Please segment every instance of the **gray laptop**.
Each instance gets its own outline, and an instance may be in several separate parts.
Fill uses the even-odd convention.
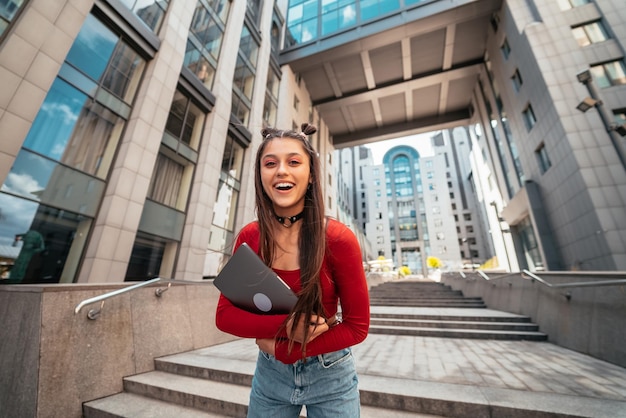
[[[265,265],[259,257],[247,244],[243,243],[215,278],[214,283],[224,296],[236,306],[254,313],[269,314],[289,313],[297,301],[297,297],[287,285],[272,269]]]

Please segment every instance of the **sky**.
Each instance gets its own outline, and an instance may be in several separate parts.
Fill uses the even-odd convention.
[[[416,149],[419,153],[421,157],[429,157],[434,155],[434,152],[432,148],[430,139],[436,132],[431,132],[422,134],[414,135],[382,141],[365,145],[366,147],[371,149],[375,165],[382,164],[382,161],[385,154],[389,149],[398,145],[408,145]]]

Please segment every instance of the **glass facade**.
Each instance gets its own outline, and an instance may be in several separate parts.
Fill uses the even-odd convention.
[[[226,259],[226,254],[233,242],[235,229],[235,219],[238,199],[241,188],[241,180],[245,148],[229,136],[226,141],[222,162],[221,173],[212,219],[212,223],[208,247],[209,251],[205,271],[205,276],[216,276]]]
[[[198,0],[189,32],[184,60],[184,65],[210,90],[213,86],[217,65],[231,2],[228,0]]]
[[[287,12],[287,31],[285,43],[287,47],[312,41],[351,28],[380,17],[400,11],[407,7],[416,5],[427,0],[290,0]]]
[[[232,108],[231,113],[246,127],[249,122],[249,114],[251,109],[253,92],[259,48],[259,41],[252,33],[246,24],[244,24],[240,40],[238,55],[233,82]]]
[[[87,236],[104,192],[106,179],[145,66],[145,61],[121,38],[91,14],[86,19],[43,103],[1,189],[0,196],[0,244],[14,248],[4,262],[2,275],[12,283],[55,282],[73,282]]]
[[[118,0],[130,10],[134,12],[152,31],[157,32],[162,24],[165,14],[169,5],[169,0]]]
[[[393,148],[385,154],[384,159],[388,206],[389,226],[391,233],[391,246],[392,252],[391,257],[395,259],[400,258],[402,265],[408,266],[413,271],[422,271],[422,253],[429,245],[427,241],[427,231],[425,223],[418,219],[418,215],[424,212],[423,201],[419,188],[421,181],[419,162],[419,155],[415,149],[407,146],[399,146]]]
[[[0,3],[0,41],[4,35],[11,23],[15,21],[19,14],[19,13],[26,4],[28,0],[2,0]]]

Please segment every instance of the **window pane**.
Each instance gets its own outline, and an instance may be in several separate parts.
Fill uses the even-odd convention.
[[[88,15],[82,27],[80,32],[68,54],[66,61],[70,63],[82,71],[96,81],[100,79],[106,68],[109,60],[113,52],[118,41],[118,37],[101,22],[92,15]]]
[[[57,207],[80,213],[84,215],[94,216],[104,190],[104,182],[76,171],[35,154],[22,150],[18,155],[2,187],[2,191],[8,192]]]
[[[592,43],[601,42],[607,40],[608,38],[605,31],[600,22],[595,22],[585,26],[586,31]]]
[[[213,225],[214,225],[227,230],[232,231],[234,227],[234,223],[236,212],[236,207],[238,200],[238,191],[221,180],[217,193],[216,202],[214,207],[213,220]]]
[[[18,0],[6,1],[7,0],[0,2],[0,16],[10,22],[15,16],[17,12],[24,2],[24,0]]]
[[[138,84],[144,67],[145,61],[131,48],[127,45],[120,42],[112,58],[109,66],[101,84],[118,97],[123,99],[127,103],[131,103],[137,90]]]
[[[622,61],[615,61],[606,64],[604,66],[609,76],[612,85],[626,84],[626,69]]]
[[[184,166],[174,161],[163,154],[159,153],[157,159],[148,193],[149,198],[170,207],[176,207],[179,195],[184,170]]]
[[[108,173],[112,157],[120,137],[124,121],[104,107],[86,98],[88,97],[58,78],[53,84],[42,106],[24,143],[24,147],[30,149],[85,172],[104,178]]]
[[[31,149],[54,159],[61,160],[66,147],[83,107],[88,97],[60,79],[56,79],[51,87],[45,100],[35,119],[27,137],[24,142],[24,147]]]
[[[4,32],[8,27],[11,22],[15,17],[20,9],[24,4],[24,0],[16,0],[8,1],[0,1],[0,36],[2,36]]]
[[[91,224],[91,219],[67,211],[63,211],[2,193],[0,193],[0,206],[2,214],[0,218],[0,245],[9,247],[13,251],[6,257],[8,264],[1,267],[0,274],[3,279],[0,283],[45,283],[74,282],[78,261],[84,248],[85,238]]]
[[[165,250],[167,241],[163,239],[140,232],[137,236],[133,247],[126,274],[125,281],[142,281],[151,279],[159,276],[161,264]]]
[[[134,8],[133,9],[137,16],[150,28],[155,32],[159,29],[164,16],[169,4],[169,0],[138,0]]]
[[[598,86],[598,87],[603,88],[610,87],[611,83],[606,74],[603,65],[598,65],[600,66],[595,66],[590,68],[590,72],[592,73],[594,80]]]
[[[229,136],[226,143],[222,164],[222,172],[237,180],[241,180],[241,171],[243,164],[244,148],[236,142]]]
[[[582,27],[572,28],[572,33],[574,36],[578,44],[582,47],[589,45],[591,43],[588,38],[586,33],[583,29]]]

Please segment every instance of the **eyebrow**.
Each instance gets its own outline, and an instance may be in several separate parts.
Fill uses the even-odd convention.
[[[287,158],[295,156],[303,157],[304,155],[300,153],[296,152],[291,153],[287,154]],[[263,159],[268,158],[274,158],[278,159],[279,158],[277,155],[273,154],[267,154],[262,156]]]

